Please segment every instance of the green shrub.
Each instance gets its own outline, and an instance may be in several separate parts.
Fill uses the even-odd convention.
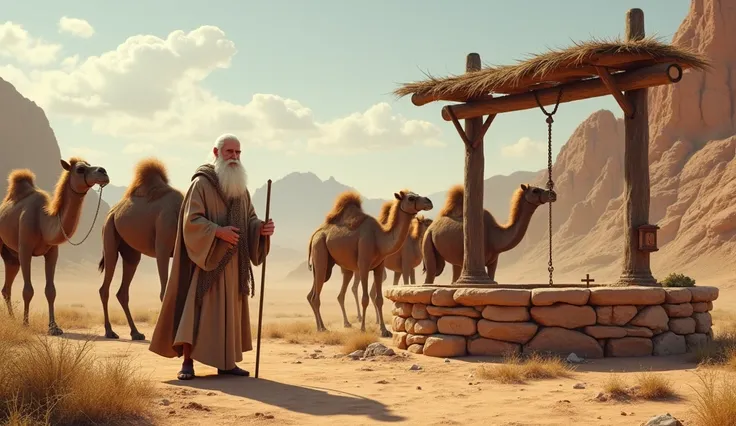
[[[671,273],[661,282],[664,287],[691,287],[695,286],[695,280],[683,274],[675,273]]]

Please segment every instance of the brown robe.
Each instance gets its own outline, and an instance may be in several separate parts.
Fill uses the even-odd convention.
[[[228,249],[228,243],[215,237],[217,226],[228,226],[228,209],[214,185],[205,176],[195,176],[183,202],[179,219],[172,266],[161,310],[148,349],[162,356],[171,358],[183,355],[182,343],[192,344],[191,358],[204,364],[225,370],[234,368],[243,358],[242,353],[253,349],[250,323],[247,291],[243,291],[238,280],[239,266],[237,249],[219,277],[202,296],[198,330],[195,330],[197,312],[195,308],[198,277],[202,270],[211,271],[217,267]],[[241,239],[247,238],[249,260],[255,265],[261,264],[270,249],[270,239],[259,234],[262,221],[258,219],[251,201],[250,192],[241,199],[245,228],[240,227]],[[248,275],[248,270],[239,272]]]

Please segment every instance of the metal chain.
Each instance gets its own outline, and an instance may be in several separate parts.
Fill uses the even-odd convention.
[[[68,243],[75,246],[79,246],[89,237],[97,219],[101,202],[103,186],[100,186],[99,195],[96,212],[94,217],[93,222],[85,237],[80,242],[76,243],[72,242],[69,237],[66,233],[63,227],[63,224],[61,220],[61,213],[57,216],[62,234]]]
[[[552,125],[554,121],[553,116],[557,111],[562,95],[562,89],[560,86],[554,109],[550,112],[547,112],[540,102],[536,91],[533,92],[538,106],[547,117],[546,122],[548,126],[548,178],[546,186],[549,191],[552,191],[554,187],[554,183],[552,177]],[[553,272],[554,270],[552,258],[552,202],[548,202],[548,257],[549,286],[553,286]]]

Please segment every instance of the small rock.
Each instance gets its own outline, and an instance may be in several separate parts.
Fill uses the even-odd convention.
[[[450,359],[446,358],[444,360],[445,363],[450,363]]]
[[[375,383],[377,384],[388,384],[389,382],[385,380],[380,380]]]
[[[396,354],[393,349],[387,347],[383,344],[378,342],[374,342],[369,345],[364,352],[364,356],[367,358],[375,356],[392,356]]]
[[[348,356],[354,360],[356,360],[364,357],[364,351],[360,350],[357,350],[348,355]]]
[[[210,411],[210,408],[206,407],[199,403],[192,401],[187,404],[181,407],[184,409],[191,409],[201,411]]]
[[[567,362],[572,363],[582,363],[583,361],[583,359],[579,357],[574,353],[570,353],[567,358]]]
[[[582,383],[578,383],[573,386],[573,389],[584,389],[587,387]]]
[[[646,426],[683,426],[682,422],[671,415],[671,414],[667,413],[651,417],[647,422],[642,425]]]
[[[603,392],[599,392],[593,399],[594,399],[600,402],[604,402],[608,400],[608,398]]]
[[[171,401],[165,398],[161,400],[159,404],[163,406],[169,406],[171,403]]]
[[[417,386],[417,390],[422,390],[421,386]]]
[[[422,367],[416,364],[414,364],[408,369],[411,371],[417,371],[422,369]]]
[[[622,411],[621,411],[620,415],[623,416],[627,416],[626,412]]]
[[[216,394],[216,392],[209,392],[205,395],[210,396],[215,396]]]

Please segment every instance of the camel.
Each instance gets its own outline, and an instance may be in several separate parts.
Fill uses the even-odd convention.
[[[416,284],[415,273],[415,268],[422,262],[421,247],[422,238],[428,227],[432,223],[432,219],[425,218],[421,215],[417,215],[412,221],[410,231],[405,241],[400,250],[386,257],[382,271],[382,281],[387,278],[386,269],[394,270],[394,281],[393,285],[398,285],[400,277],[404,276],[404,284]],[[338,299],[342,306],[350,279],[354,276],[353,284],[351,289],[355,299],[358,313],[358,320],[362,322],[362,318],[358,296],[359,276],[352,271],[342,268],[343,280],[343,284]],[[388,218],[392,202],[387,202],[382,205],[378,219],[379,223],[385,223]],[[375,298],[375,288],[372,287],[370,293],[371,301]],[[377,310],[376,324],[379,324],[378,316],[380,314]]]
[[[105,168],[91,165],[79,157],[72,157],[69,161],[59,160],[63,169],[57,182],[53,197],[36,186],[34,173],[28,169],[15,169],[9,175],[6,195],[0,206],[0,252],[5,266],[5,280],[2,292],[10,316],[12,317],[11,292],[13,283],[20,269],[24,282],[23,293],[24,307],[23,324],[28,325],[30,304],[34,291],[31,280],[31,261],[33,257],[44,256],[46,281],[45,294],[48,304],[48,334],[55,336],[63,334],[63,330],[56,324],[54,308],[56,293],[54,277],[59,254],[59,245],[67,242],[77,229],[85,196],[94,185],[106,186],[110,181]]]
[[[114,205],[109,212],[102,230],[103,253],[98,270],[105,273],[99,292],[104,314],[105,338],[116,339],[120,338],[113,330],[109,319],[108,308],[109,290],[114,274],[119,254],[123,261],[122,281],[116,296],[123,309],[130,328],[131,340],[144,340],[145,336],[137,330],[129,309],[129,289],[142,254],[156,259],[160,283],[160,300],[163,300],[169,272],[169,260],[173,255],[179,213],[184,197],[181,192],[170,186],[166,168],[162,162],[154,158],[148,158],[139,162],[136,166],[133,178],[121,200]]]
[[[313,284],[307,298],[314,312],[318,331],[327,331],[320,313],[320,296],[323,285],[329,280],[335,263],[343,269],[358,272],[363,289],[361,331],[365,332],[365,313],[369,302],[368,287],[368,275],[371,270],[374,274],[374,286],[376,290],[374,302],[378,313],[382,312],[383,299],[381,289],[384,259],[400,249],[409,233],[411,220],[421,211],[433,209],[431,200],[406,189],[394,194],[395,200],[392,204],[388,218],[384,224],[364,212],[360,195],[354,191],[346,191],[338,196],[332,209],[327,215],[325,221],[315,231],[310,238],[307,263],[309,268],[313,273]],[[382,315],[379,315],[381,333],[382,337],[390,337],[391,333],[386,328]],[[343,303],[341,302],[346,327],[349,327]]]
[[[425,233],[422,244],[422,255],[424,260],[425,284],[432,284],[436,276],[442,273],[446,261],[453,265],[453,282],[457,281],[462,271],[464,249],[463,240],[463,202],[464,188],[459,184],[449,190],[444,207]],[[499,253],[513,249],[523,238],[533,215],[537,208],[543,204],[556,201],[556,192],[524,184],[521,184],[511,197],[509,219],[508,223],[500,226],[488,210],[484,210],[484,219],[483,223],[485,246],[485,264],[489,278],[495,283],[495,275]]]

